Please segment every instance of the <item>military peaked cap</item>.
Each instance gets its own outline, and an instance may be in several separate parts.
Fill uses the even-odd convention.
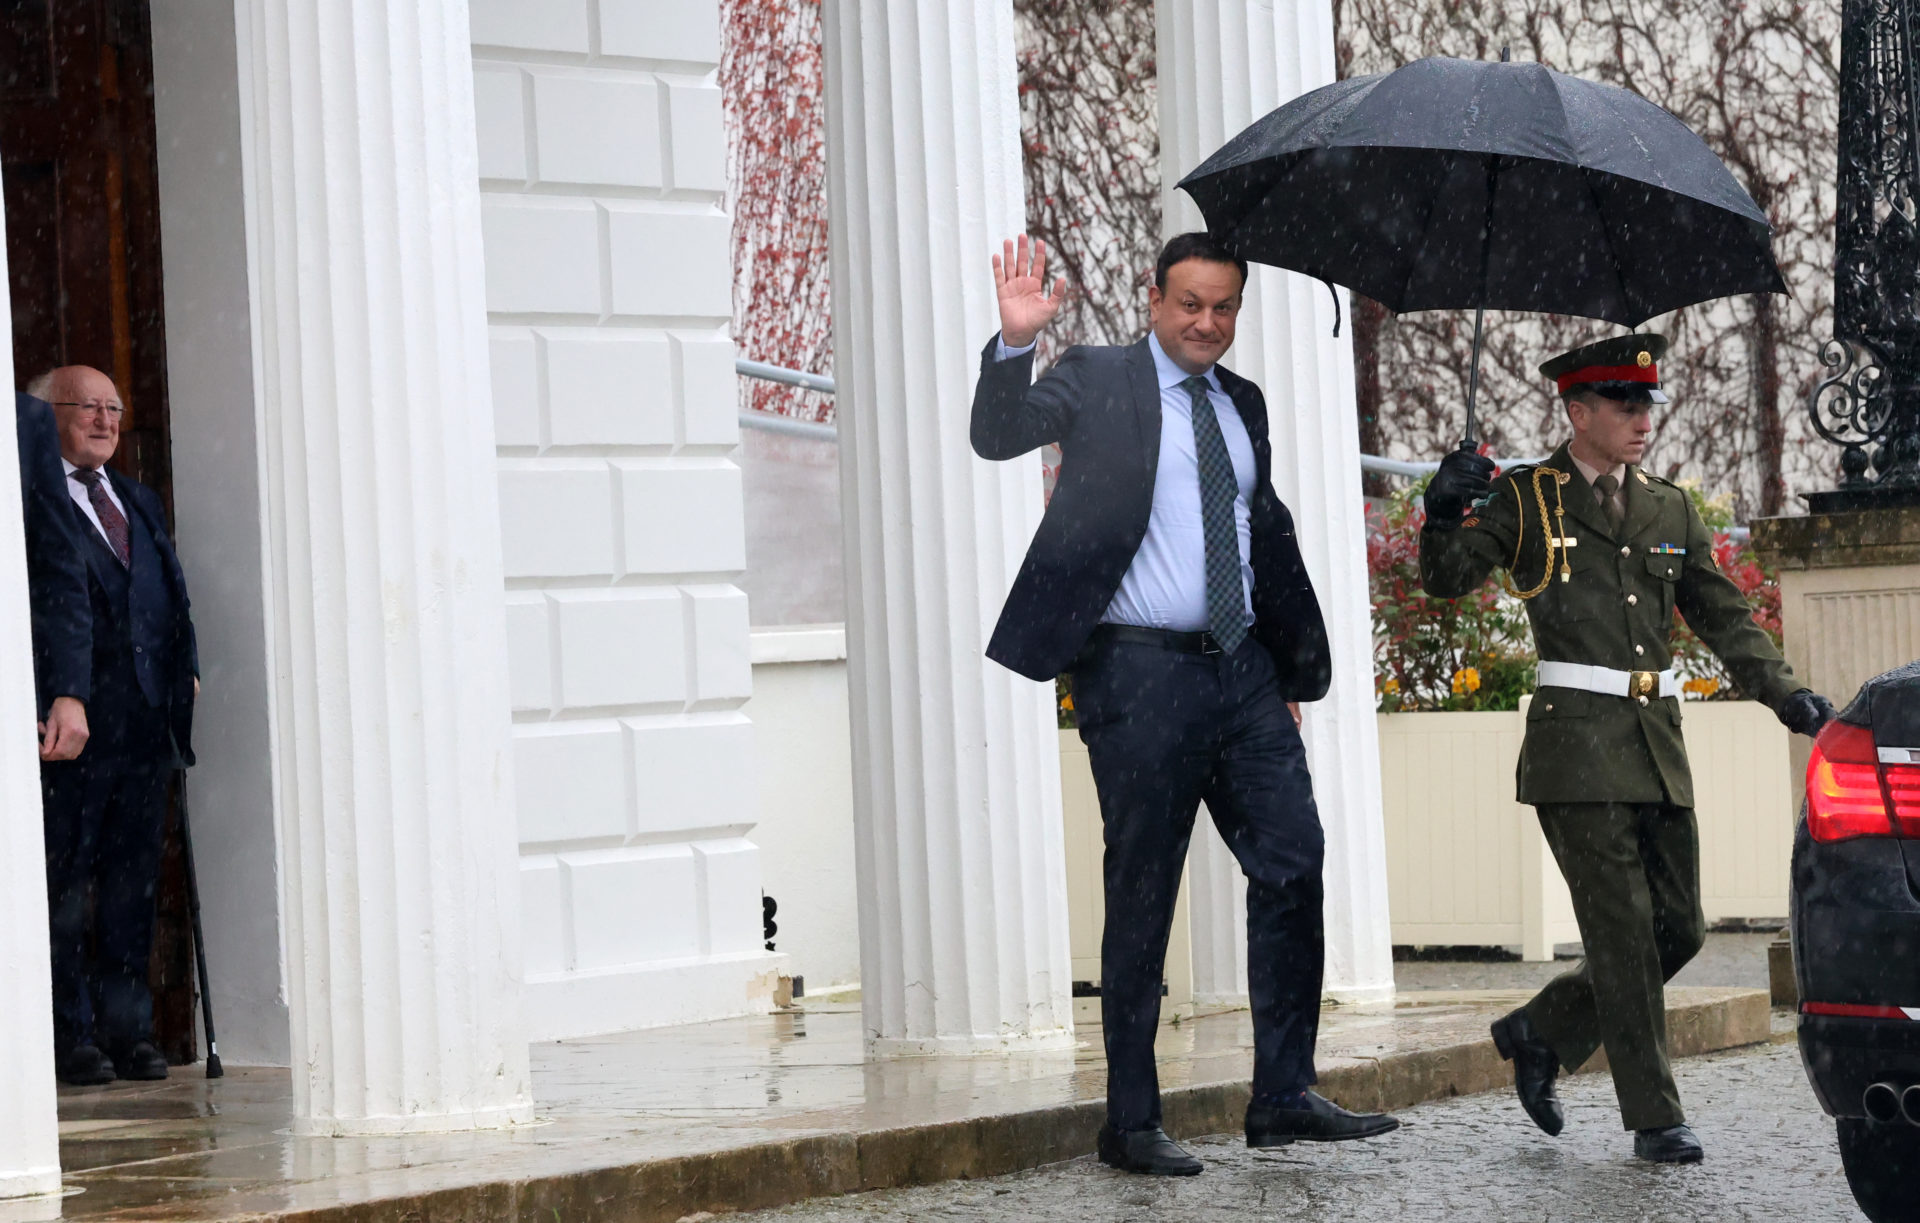
[[[1543,376],[1554,380],[1563,396],[1580,389],[1625,402],[1669,403],[1669,398],[1661,388],[1657,362],[1669,348],[1669,339],[1653,333],[1636,333],[1598,341],[1573,350],[1545,362],[1538,369]]]

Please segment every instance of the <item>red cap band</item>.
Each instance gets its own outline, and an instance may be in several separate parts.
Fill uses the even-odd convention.
[[[1590,383],[1627,382],[1658,384],[1659,380],[1657,363],[1651,363],[1643,367],[1637,364],[1613,366],[1588,366],[1557,378],[1558,389],[1563,393],[1573,386]]]

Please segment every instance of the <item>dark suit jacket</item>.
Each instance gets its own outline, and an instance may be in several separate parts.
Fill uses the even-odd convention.
[[[191,733],[194,679],[198,672],[197,647],[184,574],[165,528],[163,506],[154,490],[109,467],[106,474],[127,512],[132,552],[132,566],[122,566],[110,547],[77,504],[68,498],[69,516],[83,535],[93,617],[93,666],[96,690],[89,717],[98,724],[89,752],[97,742],[111,748],[125,719],[162,717],[185,764],[192,764]]]
[[[91,609],[81,538],[74,525],[54,417],[47,403],[19,392],[16,396],[16,428],[25,533],[27,573],[38,712],[43,716],[55,698],[67,695],[87,702],[91,693]]]
[[[972,409],[971,443],[981,458],[1004,460],[1057,440],[1062,446],[1062,464],[1050,503],[1002,611],[986,655],[1030,679],[1048,680],[1069,667],[1106,611],[1145,536],[1151,510],[1161,431],[1161,392],[1146,339],[1124,347],[1071,347],[1038,382],[1031,382],[1032,354],[996,362],[997,336],[985,348]],[[1286,700],[1318,700],[1330,686],[1331,662],[1324,622],[1297,544],[1291,515],[1271,486],[1271,449],[1264,398],[1256,385],[1216,366],[1219,381],[1240,412],[1254,448],[1257,471],[1251,506],[1254,637],[1271,651]]]

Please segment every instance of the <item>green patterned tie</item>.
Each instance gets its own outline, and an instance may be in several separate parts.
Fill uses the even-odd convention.
[[[1203,377],[1193,376],[1180,385],[1190,393],[1200,490],[1204,541],[1207,605],[1211,632],[1225,652],[1234,653],[1246,637],[1244,592],[1235,510],[1238,480]]]

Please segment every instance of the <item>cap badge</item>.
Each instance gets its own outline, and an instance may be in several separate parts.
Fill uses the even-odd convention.
[[[1637,365],[1641,368],[1649,368],[1653,363],[1653,359],[1650,353],[1644,350],[1639,352],[1636,358]]]

